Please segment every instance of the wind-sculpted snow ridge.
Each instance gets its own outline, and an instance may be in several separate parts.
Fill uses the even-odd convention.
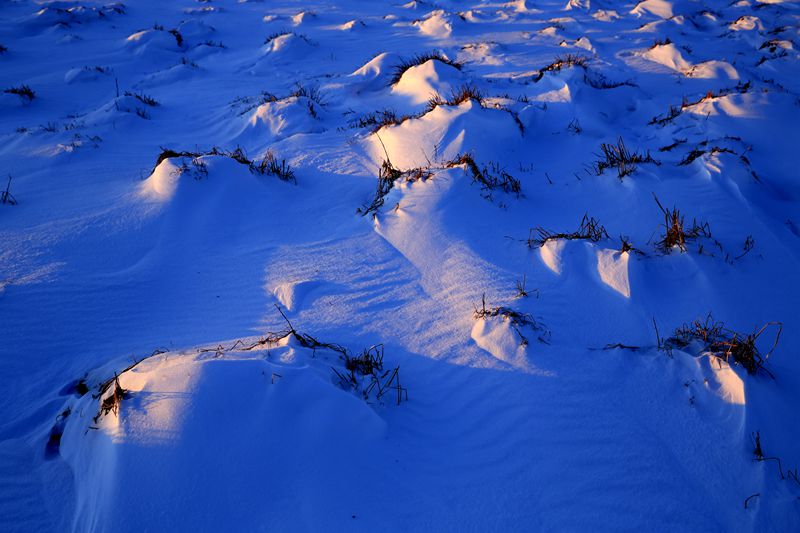
[[[800,531],[800,357],[800,203],[796,124],[800,123],[800,4],[795,1],[413,0],[111,2],[18,0],[0,4],[0,377],[0,531]]]

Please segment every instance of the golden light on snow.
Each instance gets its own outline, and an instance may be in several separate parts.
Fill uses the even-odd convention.
[[[135,0],[0,0],[0,377],[0,531],[510,531],[800,531],[800,485],[787,471],[800,465],[796,418],[800,402],[800,182],[797,171],[800,2],[789,0],[328,0]]]

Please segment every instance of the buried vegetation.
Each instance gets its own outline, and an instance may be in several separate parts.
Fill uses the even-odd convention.
[[[222,345],[198,349],[197,354],[212,353],[216,359],[232,352],[245,352],[262,349],[266,349],[269,358],[269,349],[280,345],[284,341],[291,339],[304,348],[311,350],[313,359],[317,357],[317,351],[327,351],[335,353],[342,362],[342,366],[330,366],[338,385],[344,389],[354,391],[368,401],[373,398],[380,403],[389,392],[395,395],[397,404],[408,400],[408,390],[400,384],[399,366],[384,368],[384,344],[374,345],[366,349],[358,356],[351,355],[348,349],[339,344],[320,341],[311,335],[297,330],[280,307],[274,305],[285,322],[287,327],[275,332],[269,332],[257,339],[249,342],[238,340],[226,348]],[[100,400],[97,414],[93,418],[95,425],[108,414],[119,415],[122,403],[131,393],[120,384],[120,376],[133,369],[143,362],[158,355],[165,354],[168,350],[158,349],[147,356],[132,363],[99,385],[97,393],[91,397]],[[75,389],[80,397],[89,390],[84,379],[80,379]]]
[[[480,185],[483,197],[491,201],[496,190],[519,197],[521,193],[521,185],[520,181],[507,172],[497,163],[491,161],[480,167],[470,153],[464,153],[445,163],[441,166],[418,167],[405,170],[395,168],[387,157],[379,167],[377,189],[371,202],[357,209],[357,213],[365,216],[371,213],[375,215],[385,203],[385,199],[399,180],[408,183],[428,180],[439,170],[461,167],[471,176],[472,182]]]
[[[7,94],[11,94],[19,96],[23,100],[29,102],[33,101],[36,95],[35,91],[32,90],[29,86],[25,84],[21,84],[21,85],[5,89],[3,92]]]
[[[462,64],[458,62],[451,60],[441,53],[436,51],[418,54],[407,60],[402,60],[400,64],[395,67],[390,81],[390,85],[394,85],[398,83],[406,71],[413,67],[421,65],[431,60],[435,60],[460,70],[462,69]]]
[[[723,322],[718,322],[709,314],[705,320],[697,320],[679,327],[675,330],[672,336],[666,339],[659,339],[659,347],[668,350],[676,348],[683,349],[694,345],[699,347],[698,355],[708,355],[725,361],[732,365],[741,365],[751,376],[762,372],[774,378],[773,374],[765,366],[769,357],[773,354],[778,344],[782,330],[782,322],[770,322],[748,334],[743,334],[727,328]],[[769,331],[774,331],[774,338],[768,350],[764,352],[758,347],[759,339]]]
[[[636,151],[632,151],[627,148],[621,136],[616,143],[601,143],[600,148],[601,153],[597,154],[598,160],[591,165],[590,169],[595,175],[600,176],[607,170],[613,169],[617,171],[617,175],[620,180],[634,172],[639,164],[651,163],[657,165],[661,165],[658,161],[652,158],[649,151],[643,154]]]
[[[523,240],[529,248],[540,248],[549,241],[562,240],[584,240],[595,243],[610,237],[604,226],[600,224],[598,220],[593,217],[589,217],[588,213],[582,217],[579,227],[576,231],[567,233],[563,232],[556,232],[539,227],[529,229],[529,235],[527,239]]]
[[[484,104],[485,95],[475,86],[471,84],[464,84],[459,87],[452,89],[449,97],[445,98],[436,92],[427,102],[425,112],[429,112],[439,106],[457,106],[468,101],[475,101],[482,107]]]
[[[521,182],[508,173],[497,163],[490,161],[481,168],[478,165],[472,155],[464,152],[445,164],[446,168],[451,168],[459,166],[463,167],[468,171],[472,178],[472,182],[480,184],[484,197],[490,200],[492,199],[492,192],[498,190],[508,194],[513,194],[518,198],[521,193]]]
[[[252,173],[260,175],[269,175],[277,177],[283,181],[297,183],[294,171],[285,159],[279,159],[272,151],[268,151],[260,161],[250,160],[242,148],[238,147],[233,150],[227,150],[215,146],[211,150],[204,152],[182,151],[175,151],[164,147],[158,157],[155,165],[151,171],[151,175],[164,160],[174,158],[190,158],[195,171],[194,176],[197,180],[207,175],[205,165],[200,158],[204,156],[220,156],[229,158],[247,167]],[[178,171],[190,170],[183,162]]]
[[[521,347],[527,346],[529,342],[528,338],[523,334],[522,330],[526,328],[533,331],[537,336],[537,340],[542,343],[549,344],[550,332],[542,323],[538,321],[530,314],[520,312],[508,307],[499,306],[495,307],[486,307],[485,292],[482,296],[481,307],[474,306],[474,311],[473,316],[476,320],[497,317],[507,321],[519,338]]]
[[[371,132],[375,133],[384,127],[401,125],[408,120],[421,118],[439,107],[455,107],[467,102],[474,102],[481,108],[502,111],[509,114],[522,135],[525,135],[525,127],[518,114],[508,107],[499,104],[487,105],[487,96],[473,84],[467,83],[453,89],[446,97],[437,92],[432,94],[421,111],[410,114],[399,114],[393,109],[384,109],[371,112],[353,119],[349,123],[349,127],[360,128],[369,127]]]
[[[665,254],[676,248],[683,252],[687,252],[687,243],[700,237],[712,238],[708,223],[699,224],[693,219],[691,226],[687,230],[685,224],[685,217],[675,206],[671,210],[664,208],[654,193],[654,198],[664,217],[663,229],[664,233],[660,240],[656,244],[657,249]]]
[[[345,372],[331,366],[334,375],[338,378],[339,385],[346,389],[352,389],[360,392],[364,399],[369,401],[370,396],[374,391],[376,400],[380,401],[388,393],[396,394],[396,402],[399,406],[403,400],[408,401],[408,390],[400,384],[399,366],[392,369],[384,369],[384,347],[382,343],[365,349],[359,356],[351,356],[345,352]]]
[[[398,180],[404,180],[407,182],[423,181],[429,179],[433,174],[429,169],[417,168],[402,171],[394,167],[388,159],[383,161],[379,169],[377,188],[374,197],[370,203],[357,209],[357,213],[365,216],[371,213],[375,216],[385,202],[385,198],[391,191]]]

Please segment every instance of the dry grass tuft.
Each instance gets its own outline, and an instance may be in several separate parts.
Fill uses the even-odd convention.
[[[376,399],[380,401],[384,395],[393,391],[396,395],[396,401],[398,406],[403,400],[408,401],[408,390],[400,384],[399,367],[392,369],[384,370],[384,344],[378,344],[365,349],[360,356],[351,356],[345,353],[345,372],[341,372],[335,368],[331,367],[341,386],[348,389],[359,390],[365,400],[369,400],[371,394],[375,392]],[[366,385],[362,385],[361,381],[367,381]]]
[[[485,96],[477,87],[471,84],[465,84],[453,90],[447,100],[437,93],[430,98],[427,103],[425,112],[429,112],[439,106],[456,106],[468,101],[475,101],[483,108]]]
[[[531,228],[529,231],[529,237],[524,241],[529,248],[539,248],[549,241],[562,239],[567,240],[587,240],[591,242],[599,242],[600,240],[609,238],[609,235],[604,226],[602,226],[596,218],[590,217],[588,213],[583,216],[578,230],[570,233],[554,232],[541,227]]]
[[[533,79],[534,82],[539,82],[547,72],[558,72],[565,68],[569,68],[578,67],[586,69],[588,64],[589,58],[583,56],[568,54],[562,58],[560,57],[556,57],[555,61],[539,70],[537,74]]]
[[[268,151],[260,162],[249,159],[242,148],[238,147],[233,150],[228,150],[213,146],[212,149],[205,152],[193,151],[177,151],[162,147],[155,165],[151,171],[151,175],[162,161],[172,158],[190,158],[194,167],[199,173],[194,176],[198,179],[207,175],[205,165],[199,158],[206,156],[220,156],[229,158],[247,167],[253,173],[261,175],[271,175],[288,182],[297,183],[294,171],[285,159],[278,159],[272,151]],[[188,170],[188,166],[183,161],[178,171]]]
[[[508,173],[498,163],[490,162],[480,168],[470,153],[464,153],[457,156],[453,159],[445,164],[445,168],[451,168],[459,166],[464,166],[467,171],[471,174],[473,182],[480,184],[486,198],[491,200],[493,191],[499,190],[507,194],[513,194],[518,198],[521,193],[521,182]]]
[[[5,89],[3,92],[9,94],[13,94],[19,96],[20,98],[29,102],[33,101],[36,93],[29,86],[25,84],[21,84],[21,85]]]
[[[385,109],[372,112],[349,121],[349,125],[354,128],[364,128],[369,127],[372,133],[376,132],[385,126],[396,125],[411,117],[403,115],[398,115],[396,111],[392,109]]]
[[[160,105],[158,101],[148,95],[141,93],[127,91],[123,94],[126,96],[132,97],[144,104],[151,107],[156,107]]]
[[[119,379],[116,373],[113,380],[103,387],[106,387],[101,389],[101,396],[113,385],[113,391],[101,401],[99,412],[94,418],[94,422],[97,423],[99,419],[111,412],[116,416],[118,414],[121,403],[125,397],[127,390],[123,389],[120,384]]]
[[[474,305],[474,315],[475,320],[497,317],[507,320],[520,339],[520,346],[527,346],[529,343],[528,338],[522,333],[521,329],[526,327],[539,333],[537,339],[541,342],[549,344],[550,332],[530,314],[526,313],[522,313],[510,308],[501,306],[495,307],[486,307],[485,292],[482,296],[482,304],[480,308]]]
[[[399,82],[404,73],[409,69],[415,66],[421,65],[430,60],[435,60],[460,70],[462,69],[462,64],[451,60],[438,51],[437,51],[418,54],[408,60],[404,60],[394,68],[394,72],[390,81],[390,85],[394,85]]]
[[[699,342],[702,346],[701,353],[722,359],[731,364],[741,365],[749,374],[754,375],[761,371],[774,378],[772,374],[765,366],[767,360],[777,347],[782,330],[782,322],[769,322],[759,329],[750,334],[744,334],[738,333],[725,327],[724,323],[715,321],[710,314],[702,321],[698,319],[688,324],[684,324],[675,330],[673,336],[665,340],[663,344],[668,348],[684,348],[695,342]],[[758,346],[758,339],[770,328],[776,329],[775,338],[770,348],[766,353],[762,353]]]
[[[604,143],[600,144],[601,154],[596,155],[601,158],[592,164],[591,169],[596,176],[602,175],[605,170],[610,169],[616,169],[620,180],[633,173],[636,169],[638,164],[649,163],[660,165],[660,163],[652,158],[648,150],[645,154],[641,154],[635,151],[631,151],[626,147],[623,139],[620,136],[616,144]]]
[[[687,231],[684,226],[685,218],[677,208],[673,207],[671,210],[665,209],[654,193],[654,198],[657,204],[664,216],[664,235],[656,244],[657,248],[664,253],[668,253],[673,249],[677,247],[682,252],[687,252],[687,241],[702,237],[711,238],[711,233],[708,223],[699,224],[693,219],[691,228]]]

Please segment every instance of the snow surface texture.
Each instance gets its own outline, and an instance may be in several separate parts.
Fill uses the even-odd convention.
[[[0,90],[0,123],[0,187],[13,177],[0,213],[0,531],[800,531],[800,311],[800,240],[798,2],[777,0],[515,1],[132,1],[124,5],[84,1],[0,1]],[[702,343],[670,343],[675,328],[710,314],[731,330],[750,335],[772,320],[784,323],[777,347],[757,374],[704,352]],[[384,345],[384,372],[398,368],[403,388],[379,395],[363,375],[347,386],[346,359],[379,342]],[[685,217],[686,246],[660,247],[665,222],[663,209],[678,208]],[[612,160],[620,140],[640,161],[621,166]],[[771,326],[756,341],[762,354],[769,352],[778,326]],[[113,402],[115,372],[125,395]],[[269,151],[275,167],[257,168]],[[380,172],[385,197],[375,197]]]

